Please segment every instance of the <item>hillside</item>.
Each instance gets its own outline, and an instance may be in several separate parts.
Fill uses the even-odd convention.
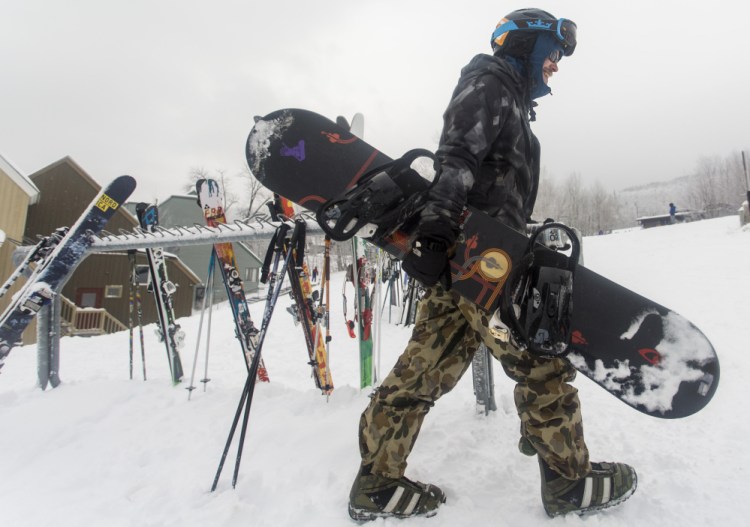
[[[301,332],[286,311],[290,299],[283,297],[272,320],[264,354],[272,383],[257,386],[237,488],[230,487],[235,451],[231,451],[216,493],[209,491],[244,382],[245,370],[226,305],[214,310],[208,376],[212,380],[193,393],[190,402],[184,386],[170,386],[164,348],[157,341],[152,327],[146,328],[147,382],[139,378],[140,362],[136,360],[136,380],[128,380],[128,332],[93,338],[63,338],[60,388],[43,392],[35,387],[35,348],[14,349],[0,374],[0,507],[3,525],[18,527],[56,526],[172,527],[307,526],[352,527],[346,508],[348,492],[358,464],[357,423],[369,393],[358,390],[357,350],[345,330],[340,298],[343,274],[334,276],[331,365],[336,389],[328,401],[313,388]],[[430,412],[410,461],[408,476],[441,485],[449,499],[436,518],[372,522],[373,526],[412,527],[554,525],[602,527],[744,525],[750,515],[745,469],[750,461],[745,439],[750,436],[750,420],[743,417],[741,405],[747,394],[750,276],[750,230],[741,230],[735,217],[587,238],[583,241],[587,266],[678,311],[696,323],[713,342],[722,360],[722,379],[716,396],[702,412],[683,420],[667,421],[640,415],[582,376],[575,382],[581,393],[587,442],[595,459],[630,462],[639,472],[639,489],[626,504],[592,517],[548,520],[540,504],[537,462],[517,453],[518,427],[511,383],[495,365],[498,410],[487,417],[476,413],[471,380],[467,377]],[[409,339],[410,329],[391,324],[383,332],[381,368],[388,369]],[[179,320],[188,335],[182,361],[188,374],[192,371],[199,315]],[[204,351],[199,352],[196,379],[204,378]],[[260,320],[263,304],[251,305],[253,319]]]

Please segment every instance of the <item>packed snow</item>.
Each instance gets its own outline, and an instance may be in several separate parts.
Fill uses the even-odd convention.
[[[176,388],[170,384],[166,353],[150,326],[145,328],[147,381],[143,381],[136,331],[134,380],[128,379],[128,331],[102,337],[62,339],[61,386],[43,391],[36,387],[35,346],[13,349],[0,375],[0,523],[15,527],[146,526],[213,527],[248,526],[352,526],[346,510],[349,488],[358,465],[357,424],[370,390],[359,390],[357,343],[346,334],[341,299],[343,273],[333,276],[331,366],[336,390],[327,400],[312,384],[302,332],[285,309],[291,302],[285,294],[278,303],[263,352],[272,382],[257,385],[236,489],[231,484],[237,445],[236,437],[215,493],[210,489],[245,380],[246,371],[226,304],[213,311],[207,382],[204,388],[205,349],[201,346],[196,365],[196,389],[188,402],[188,378]],[[442,486],[448,501],[434,518],[372,521],[372,526],[581,525],[608,527],[746,525],[750,514],[748,483],[750,420],[746,417],[750,331],[750,231],[741,229],[736,216],[584,239],[586,266],[677,311],[695,323],[713,343],[721,358],[722,377],[715,398],[699,413],[681,420],[663,420],[639,414],[581,375],[575,382],[581,394],[587,443],[595,460],[616,460],[633,464],[639,475],[638,491],[625,504],[592,516],[548,519],[541,506],[537,462],[517,452],[518,424],[512,397],[512,384],[495,362],[497,411],[487,416],[477,413],[470,375],[436,405],[426,420],[407,469],[407,476]],[[399,310],[384,308],[381,365],[385,374],[409,339],[410,328],[395,324]],[[187,335],[181,358],[188,377],[192,369],[200,316],[179,319]],[[259,323],[264,305],[262,301],[251,305],[252,317]],[[348,289],[350,318],[354,290]]]

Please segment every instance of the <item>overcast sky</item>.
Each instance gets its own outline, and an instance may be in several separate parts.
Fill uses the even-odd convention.
[[[477,53],[489,52],[490,35],[502,15],[528,4],[494,0],[292,0],[280,1],[230,0],[0,0],[0,152],[28,175],[68,154],[101,184],[124,172],[138,179],[137,200],[161,200],[180,191],[193,167],[236,174],[245,166],[243,147],[254,117],[288,106],[310,109],[329,116],[365,114],[365,139],[393,157],[413,147],[436,148],[445,109],[461,68]],[[574,55],[563,60],[551,83],[554,95],[540,99],[534,130],[542,144],[542,161],[548,176],[561,179],[576,171],[587,183],[600,181],[611,190],[681,176],[693,170],[699,158],[750,149],[750,2],[746,0],[539,0],[535,5],[578,23],[579,44]]]

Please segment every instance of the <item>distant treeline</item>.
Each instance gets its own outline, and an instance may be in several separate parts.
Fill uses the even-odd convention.
[[[741,153],[735,152],[725,157],[716,156],[700,158],[691,174],[669,181],[652,183],[619,191],[607,191],[599,181],[588,185],[583,183],[580,174],[575,173],[560,181],[543,174],[538,195],[534,218],[540,220],[552,218],[580,229],[585,236],[637,225],[637,217],[668,214],[669,203],[675,203],[679,210],[703,211],[706,217],[713,217],[736,213],[746,197],[747,183],[742,163]]]

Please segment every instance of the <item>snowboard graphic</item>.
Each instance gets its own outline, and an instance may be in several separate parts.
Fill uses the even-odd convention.
[[[258,338],[259,332],[251,318],[241,277],[236,262],[234,248],[231,242],[214,243],[214,253],[226,290],[235,323],[235,333],[240,342],[246,366],[249,373],[258,345]],[[207,226],[215,228],[226,223],[223,197],[219,183],[212,179],[201,179],[196,182],[197,203],[203,211]],[[258,379],[265,383],[270,381],[268,373],[261,357],[258,369]]]
[[[575,368],[627,404],[643,413],[660,418],[681,418],[697,412],[707,404],[717,389],[719,378],[719,362],[712,345],[699,329],[682,316],[579,265],[575,270],[570,327],[571,341],[564,356]],[[250,171],[266,187],[315,212],[324,204],[348,191],[359,189],[358,182],[372,180],[377,168],[392,163],[390,158],[327,118],[305,110],[287,109],[277,111],[257,120],[247,139],[246,155]],[[451,268],[454,290],[492,315],[500,304],[504,286],[515,266],[520,266],[529,244],[527,237],[473,207],[467,207]],[[403,224],[396,230],[383,225],[358,234],[400,259],[411,249],[414,225]],[[408,195],[425,190],[430,183],[413,171],[409,179],[397,183],[402,193]],[[380,193],[368,193],[363,183],[357,209],[364,213],[387,198]],[[360,229],[355,217],[350,224]]]

